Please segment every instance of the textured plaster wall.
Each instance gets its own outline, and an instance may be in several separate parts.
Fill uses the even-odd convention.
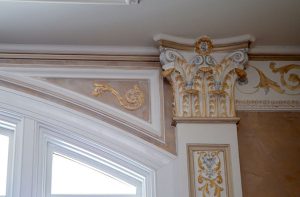
[[[242,183],[244,197],[294,197],[299,196],[300,190],[300,112],[239,112],[238,115],[241,119],[241,120],[238,126],[238,137]]]

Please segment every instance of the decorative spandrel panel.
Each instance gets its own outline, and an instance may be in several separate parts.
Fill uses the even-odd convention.
[[[161,54],[160,59],[163,71],[162,75],[167,78],[173,87],[174,105],[174,116],[178,118],[227,118],[236,117],[235,110],[235,85],[237,82],[242,84],[247,81],[245,69],[248,62],[248,48],[244,47],[224,52],[215,52],[213,42],[208,37],[204,36],[195,41],[194,48],[194,52],[184,52],[179,50],[168,48],[162,46],[160,49]]]
[[[210,145],[198,144],[196,145],[188,145],[189,167],[189,171],[190,197],[232,197],[231,178],[231,174],[229,152],[229,145]]]

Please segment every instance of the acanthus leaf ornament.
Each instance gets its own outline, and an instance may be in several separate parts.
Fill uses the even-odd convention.
[[[175,117],[212,118],[236,117],[235,112],[234,90],[236,81],[238,80],[242,83],[247,81],[245,69],[248,61],[247,48],[240,49],[227,54],[222,61],[218,62],[213,55],[213,45],[211,40],[206,36],[198,38],[195,44],[195,52],[194,57],[188,60],[178,51],[174,49],[160,47],[160,51],[161,53],[160,58],[163,70],[162,75],[168,79],[172,86],[174,97]]]

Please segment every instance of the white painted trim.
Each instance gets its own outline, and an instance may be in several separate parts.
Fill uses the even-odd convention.
[[[159,55],[158,49],[154,47],[138,46],[102,46],[96,45],[98,46],[92,45],[53,45],[47,44],[49,45],[37,44],[10,44],[0,43],[0,52],[5,53],[10,53],[8,52],[17,53],[33,53],[68,54],[86,54],[93,55],[91,54],[108,55]]]
[[[219,45],[245,42],[253,42],[255,41],[255,37],[249,34],[245,34],[245,35],[238,36],[225,38],[219,39],[212,39],[213,44]],[[185,38],[171,35],[165,34],[155,34],[153,38],[156,42],[160,40],[166,40],[174,42],[181,44],[190,45],[194,45],[194,44],[197,39]]]
[[[31,117],[38,121],[47,123],[48,125],[52,125],[59,128],[68,130],[83,136],[88,139],[95,141],[121,153],[143,163],[148,166],[158,169],[173,160],[175,156],[139,138],[121,130],[100,120],[56,104],[50,102],[43,99],[37,98],[26,94],[2,87],[0,87],[0,107],[5,110]]]
[[[21,171],[23,163],[22,159],[23,149],[23,122],[22,118],[16,115],[10,113],[6,111],[3,111],[0,107],[0,116],[1,120],[7,121],[8,124],[4,124],[4,127],[5,131],[9,137],[9,160],[8,167],[9,165],[8,173],[7,182],[8,180],[7,187],[7,196],[10,197],[21,197]]]
[[[40,196],[50,196],[52,153],[57,152],[85,163],[98,169],[100,169],[129,183],[137,187],[137,196],[146,197],[145,195],[141,195],[142,189],[146,190],[146,185],[146,181],[151,182],[155,177],[154,171],[134,161],[127,157],[121,155],[89,140],[85,140],[71,132],[50,128],[41,124],[38,126],[38,132],[40,132],[38,142],[40,145],[41,154],[43,162],[44,166],[40,166],[46,174],[42,174],[38,175],[38,178],[46,178],[37,182],[42,182],[45,186],[37,186],[46,188],[45,193],[41,193]],[[153,197],[150,191],[144,192],[149,194],[146,196]],[[154,188],[152,187],[148,188],[148,190],[152,190]],[[129,169],[126,165],[131,167]]]

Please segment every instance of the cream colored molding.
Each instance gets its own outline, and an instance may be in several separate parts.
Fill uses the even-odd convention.
[[[0,59],[14,59],[39,60],[65,60],[92,61],[119,61],[140,62],[159,62],[159,57],[156,55],[110,55],[88,54],[73,54],[45,53],[1,53],[0,51]]]
[[[300,47],[298,46],[287,46],[269,45],[260,45],[258,46],[254,46],[254,47],[250,49],[249,53],[254,55],[257,54],[257,55],[259,54],[264,55],[262,54],[284,55],[300,55]]]
[[[0,0],[1,3],[1,1],[16,2],[20,2],[43,3],[52,3],[69,4],[96,4],[113,5],[125,5],[138,4],[139,2],[139,0]]]
[[[10,44],[0,43],[0,53],[31,53],[35,54],[39,53],[44,54],[73,54],[102,55],[131,55],[135,56],[144,55],[156,55],[160,53],[157,49],[153,47],[129,46],[104,46],[82,45],[64,45],[28,44]]]
[[[300,111],[300,100],[236,100],[236,104],[238,112],[239,111]]]
[[[27,59],[57,59],[80,60],[113,61],[117,60],[126,61],[160,61],[156,56],[160,54],[157,48],[149,46],[103,46],[81,45],[61,45],[15,44],[8,44],[0,43],[0,58]],[[254,60],[270,59],[283,60],[295,60],[295,58],[300,59],[300,47],[294,46],[271,46],[251,46],[249,53],[249,59]],[[249,45],[248,41],[252,42],[254,38],[248,35],[240,37],[234,37],[231,39],[219,39],[213,40],[215,45],[214,50],[224,50],[242,48]],[[177,48],[180,50],[184,50],[193,51],[193,47],[194,39],[178,39],[177,36],[175,40],[172,36],[162,36],[160,34],[155,36],[155,40],[160,41],[160,44],[165,43],[171,48]],[[170,38],[175,41],[163,40],[164,39]]]
[[[214,47],[212,40],[205,36],[203,36],[196,40],[194,46],[194,53],[190,54],[186,54],[174,49],[162,47],[160,49],[161,53],[160,58],[163,70],[162,75],[168,79],[172,86],[174,98],[174,116],[178,121],[179,118],[195,120],[195,118],[209,120],[208,118],[236,118],[235,107],[235,96],[234,94],[236,81],[239,80],[242,84],[246,79],[246,74],[244,70],[248,62],[248,47],[225,53],[216,53],[213,51]],[[223,40],[221,44],[225,44]]]

